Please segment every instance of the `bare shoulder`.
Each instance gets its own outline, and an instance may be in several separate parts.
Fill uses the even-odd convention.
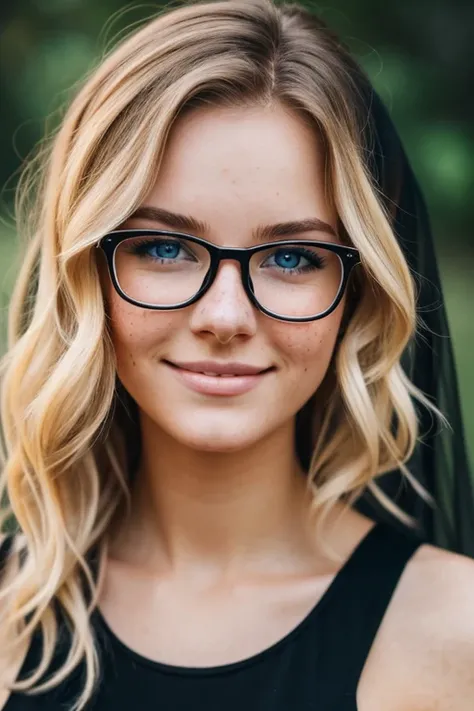
[[[412,623],[418,620],[417,629],[433,642],[437,640],[445,645],[451,639],[462,653],[460,643],[466,641],[471,653],[474,649],[474,560],[469,557],[446,551],[431,545],[422,545],[408,564],[405,577],[400,588],[400,607],[405,600],[407,612],[411,612]]]
[[[382,708],[391,711],[469,711],[473,708],[474,694],[474,560],[430,545],[422,545],[409,561],[394,594],[371,651],[359,685],[360,711],[371,711]]]
[[[444,550],[435,546],[425,544],[420,547],[407,565],[401,590],[412,595],[426,593],[425,602],[429,605],[435,603],[437,608],[441,605],[446,613],[455,617],[463,612],[459,607],[464,605],[464,612],[467,612],[473,601],[474,569],[474,560],[466,556]]]

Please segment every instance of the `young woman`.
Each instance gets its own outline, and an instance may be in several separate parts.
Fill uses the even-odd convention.
[[[18,533],[4,537],[0,603],[2,707],[8,711],[76,709],[207,710],[468,711],[474,697],[473,560],[426,543],[410,531],[410,517],[385,495],[376,478],[397,470],[423,494],[407,463],[417,447],[419,424],[415,403],[440,414],[407,375],[400,361],[417,332],[416,283],[396,234],[390,194],[382,195],[373,162],[378,150],[372,120],[373,95],[353,60],[322,23],[299,7],[240,0],[184,6],[162,14],[124,41],[89,78],[68,111],[44,165],[35,211],[25,212],[33,235],[11,303],[11,345],[3,363],[2,418],[7,453],[2,482]],[[370,490],[404,530],[360,512],[355,504]],[[27,199],[32,186],[27,175],[20,193]]]

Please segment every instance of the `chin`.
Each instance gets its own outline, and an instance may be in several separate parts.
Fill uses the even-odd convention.
[[[262,418],[245,416],[244,418],[236,416],[224,418],[221,412],[217,417],[195,416],[189,421],[182,417],[173,421],[169,427],[163,426],[170,437],[191,449],[205,452],[228,453],[240,451],[252,446],[270,433],[262,429]],[[178,420],[180,424],[179,428],[175,427]]]

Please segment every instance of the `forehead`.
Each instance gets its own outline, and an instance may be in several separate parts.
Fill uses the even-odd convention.
[[[278,104],[272,107],[242,108],[205,107],[196,109],[177,119],[170,133],[156,181],[143,203],[166,208],[172,211],[191,214],[201,221],[209,224],[212,230],[226,229],[227,236],[234,228],[240,232],[251,230],[256,224],[295,220],[311,217],[316,217],[327,222],[334,222],[334,216],[326,186],[323,144],[315,128],[296,113]]]

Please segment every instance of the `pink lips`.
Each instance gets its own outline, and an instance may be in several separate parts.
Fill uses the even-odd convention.
[[[256,367],[236,363],[220,364],[209,362],[189,363],[172,363],[165,361],[172,372],[188,387],[196,392],[209,395],[231,396],[248,392],[258,385],[274,368],[260,369]]]

